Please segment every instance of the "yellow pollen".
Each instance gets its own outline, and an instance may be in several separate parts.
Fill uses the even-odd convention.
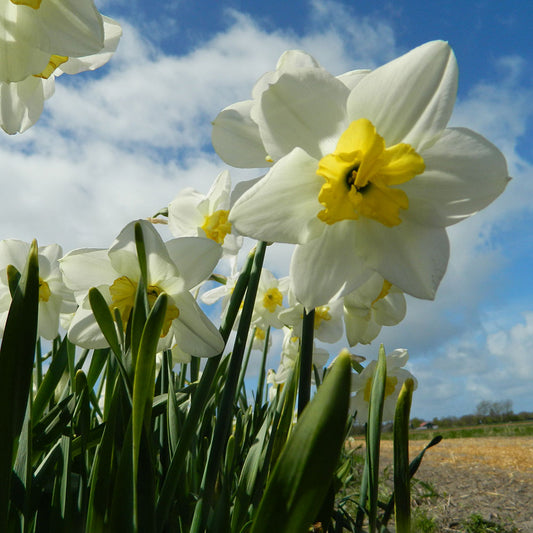
[[[276,310],[277,306],[282,306],[283,297],[282,293],[276,288],[271,288],[266,291],[263,298],[263,305],[268,311],[272,313]]]
[[[372,301],[371,306],[372,306],[377,302],[387,296],[393,284],[386,280],[384,280],[383,285],[381,291],[377,297]]]
[[[385,393],[385,398],[393,394],[395,390],[398,383],[398,378],[395,376],[386,376]],[[370,399],[373,376],[372,376],[367,379],[365,386],[364,393],[364,400],[369,403]]]
[[[392,187],[406,182],[423,172],[425,168],[424,159],[408,144],[402,142],[386,149],[384,139],[379,135],[371,122],[366,119],[360,119],[351,123],[347,129],[341,136],[334,152],[323,157],[319,162],[317,173],[326,181],[319,192],[318,200],[325,208],[317,214],[319,219],[330,225],[343,220],[357,220],[361,216],[375,220],[390,228],[401,223],[400,209],[405,210],[410,206],[406,192]]]
[[[273,161],[272,157],[268,155],[265,157],[265,161],[269,163],[272,163]]]
[[[17,5],[23,5],[28,6],[34,9],[39,9],[41,4],[41,0],[11,0],[11,3]]]
[[[111,310],[118,309],[122,320],[123,326],[126,327],[128,321],[134,304],[137,287],[137,282],[132,281],[126,275],[116,279],[110,287],[110,291],[112,302],[110,306]],[[179,309],[174,305],[169,302],[167,307],[162,330],[161,337],[166,336],[173,320],[179,317]],[[157,298],[163,291],[156,285],[149,285],[147,291],[147,297],[150,309],[153,306]]]
[[[48,301],[51,295],[51,292],[48,283],[41,278],[39,276],[39,301],[45,302],[49,302]]]
[[[327,321],[331,320],[331,316],[329,313],[329,306],[320,306],[315,308],[314,323],[314,329],[318,329],[323,321]]]
[[[231,224],[228,220],[229,210],[217,210],[210,215],[206,216],[203,224],[201,227],[204,231],[207,237],[222,245],[226,235],[231,232]]]
[[[34,77],[39,77],[44,79],[48,79],[61,64],[65,63],[68,59],[68,57],[64,56],[52,55],[47,66],[45,68],[40,74],[35,74]]]

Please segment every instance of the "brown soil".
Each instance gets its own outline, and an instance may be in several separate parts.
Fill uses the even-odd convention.
[[[533,533],[533,436],[523,437],[498,437],[445,439],[427,451],[415,478],[420,481],[413,488],[413,504],[426,512],[427,516],[437,521],[442,532],[464,531],[461,523],[475,513],[503,527],[510,532]],[[383,466],[392,464],[392,441],[382,441],[381,453]],[[410,445],[410,456],[415,457],[423,447],[423,441],[412,441]]]

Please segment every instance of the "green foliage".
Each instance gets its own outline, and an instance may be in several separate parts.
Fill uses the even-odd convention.
[[[201,372],[198,361],[174,367],[170,351],[163,352],[158,363],[156,354],[166,310],[166,296],[162,293],[150,309],[144,284],[141,279],[128,324],[122,324],[120,316],[112,313],[100,291],[93,289],[89,297],[93,312],[111,348],[80,352],[67,338],[54,340],[49,352],[43,355],[36,337],[39,276],[35,244],[22,275],[10,268],[10,283],[13,299],[0,351],[0,392],[3,404],[12,406],[0,412],[0,468],[6,481],[0,485],[0,531],[177,532],[306,532],[314,524],[327,532],[362,531],[366,521],[373,532],[384,528],[392,515],[395,501],[379,489],[379,449],[386,368],[386,359],[382,348],[372,390],[365,465],[343,446],[352,421],[347,417],[352,367],[349,355],[340,356],[323,378],[315,372],[318,391],[295,422],[295,410],[302,385],[299,364],[272,401],[266,399],[265,351],[253,402],[246,393],[244,376],[252,310],[266,245],[261,244],[251,256],[233,292],[220,332],[227,341],[240,308],[241,316],[233,351],[208,359]],[[408,485],[424,453],[408,464],[405,439],[411,391],[400,395],[398,427],[400,431],[397,468],[403,484],[395,486],[404,515],[409,503]],[[137,234],[138,256],[143,257],[142,231]],[[36,376],[36,389],[32,393],[32,374]]]
[[[429,516],[426,510],[419,509],[413,514],[413,518],[411,526],[412,530],[412,533],[436,533],[439,531],[439,527],[435,519]]]
[[[489,520],[485,520],[481,515],[477,514],[472,514],[468,519],[464,521],[463,525],[465,533],[517,533],[517,529],[513,527],[510,530],[494,522]]]

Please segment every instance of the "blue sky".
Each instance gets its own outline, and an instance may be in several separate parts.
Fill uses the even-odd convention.
[[[21,136],[0,136],[0,154],[4,173],[0,225],[2,238],[37,239],[40,244],[59,243],[66,250],[90,246],[107,247],[125,224],[134,219],[149,216],[170,202],[179,190],[190,185],[205,193],[218,172],[226,167],[210,149],[210,122],[221,108],[248,97],[256,78],[273,67],[283,50],[300,47],[313,55],[334,75],[357,68],[373,68],[431,39],[447,39],[456,53],[460,71],[458,101],[450,124],[468,127],[482,133],[505,153],[513,180],[503,195],[485,211],[450,229],[451,261],[435,302],[409,300],[407,317],[400,325],[387,329],[368,347],[356,347],[354,351],[373,359],[381,341],[389,351],[401,346],[410,349],[409,368],[420,380],[413,404],[413,415],[428,418],[472,412],[479,401],[512,399],[514,411],[533,410],[533,289],[531,274],[533,260],[532,213],[533,61],[530,43],[533,15],[529,1],[425,2],[286,1],[252,2],[105,0],[97,3],[101,12],[122,22],[125,34],[113,60],[98,72],[60,78],[39,123]],[[270,248],[266,266],[280,275],[286,276],[290,247]],[[253,172],[231,170],[233,181],[255,176]]]

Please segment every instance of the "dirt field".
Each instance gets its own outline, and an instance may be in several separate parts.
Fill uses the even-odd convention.
[[[502,526],[520,533],[533,533],[533,437],[490,437],[480,438],[446,439],[427,451],[421,466],[415,477],[419,480],[426,483],[437,493],[438,497],[428,498],[423,496],[429,492],[421,483],[416,486],[413,495],[414,504],[427,511],[427,516],[437,519],[442,532],[453,532],[462,531],[461,522],[475,513]],[[382,441],[382,465],[392,464],[392,441]],[[423,441],[411,441],[410,456],[414,457],[423,447]]]

